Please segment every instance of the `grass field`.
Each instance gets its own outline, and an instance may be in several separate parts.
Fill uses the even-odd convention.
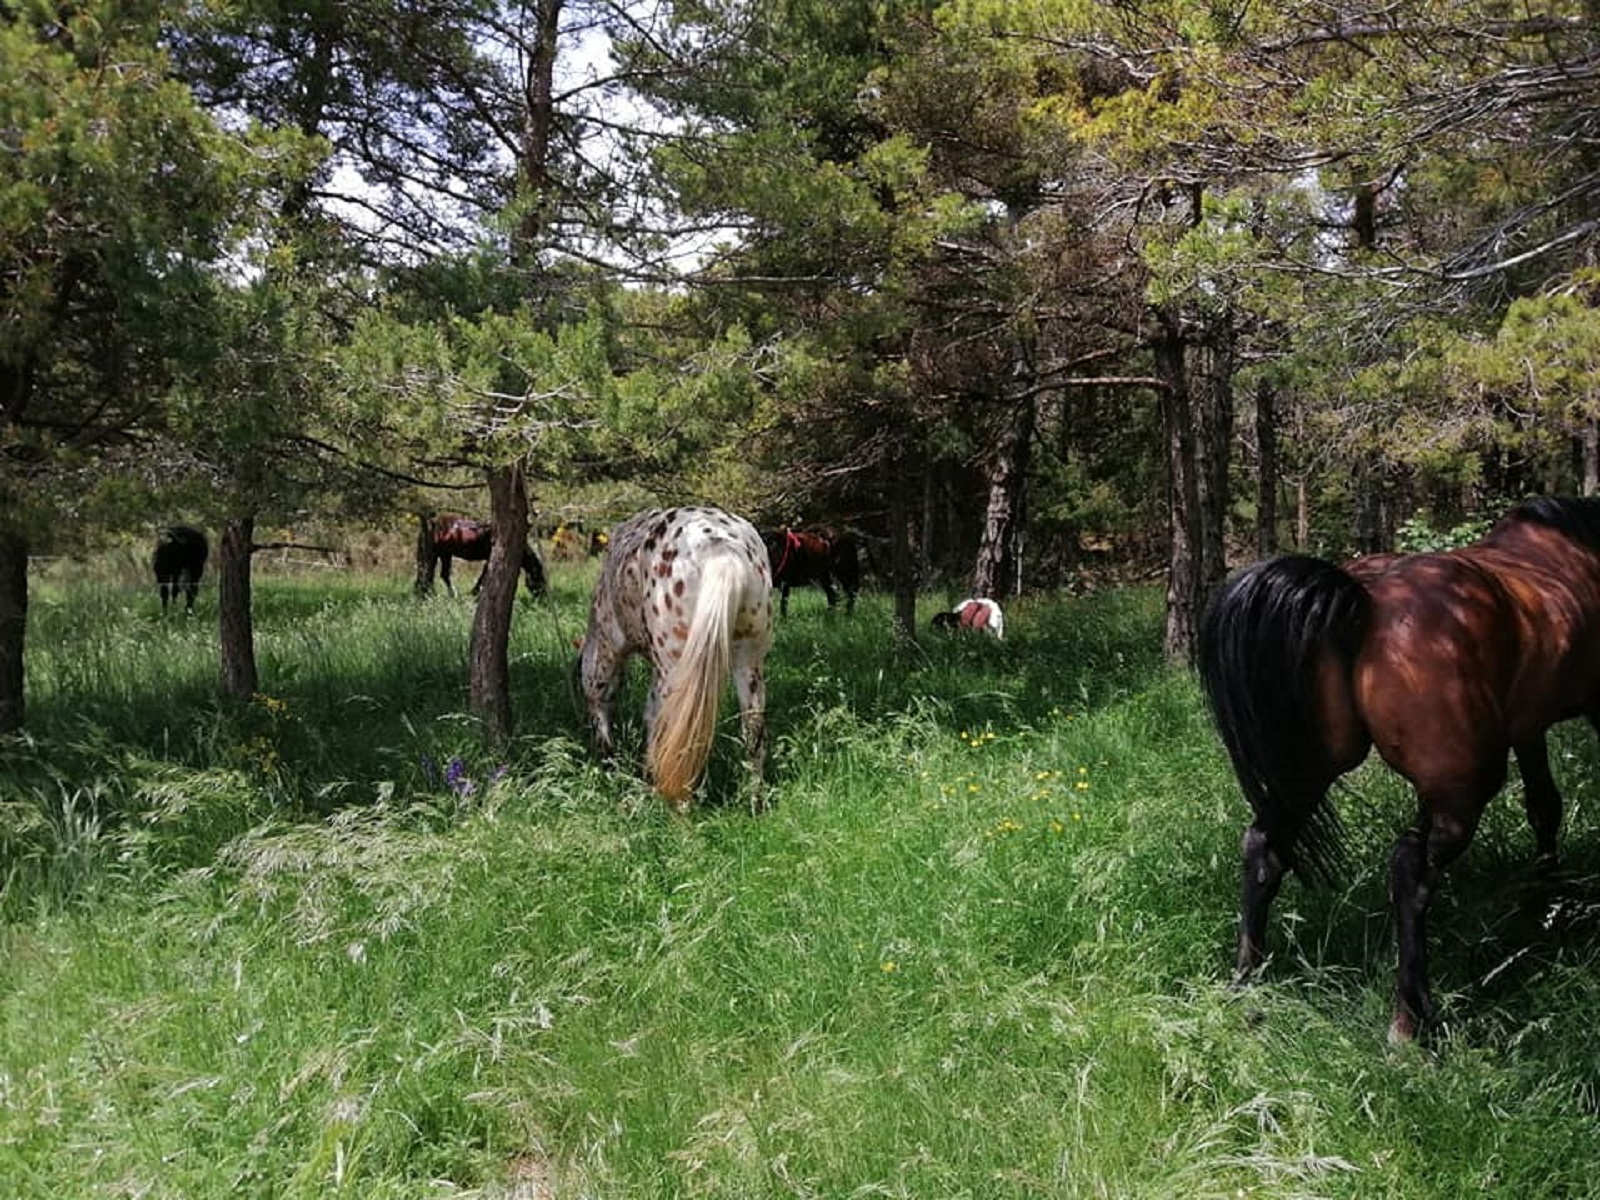
[[[1356,850],[1347,886],[1314,893],[1291,881],[1275,909],[1268,980],[1244,996],[1228,989],[1242,806],[1191,679],[1159,661],[1160,596],[1143,592],[1021,601],[1008,611],[1007,639],[890,640],[888,601],[868,595],[853,618],[826,613],[816,592],[795,595],[770,660],[770,812],[754,819],[734,799],[739,771],[731,716],[700,804],[687,821],[670,819],[632,772],[607,774],[587,763],[569,673],[591,573],[558,567],[551,602],[520,604],[513,642],[517,744],[491,754],[463,710],[470,600],[413,601],[403,579],[276,573],[262,564],[255,617],[264,694],[238,708],[215,699],[214,597],[194,621],[158,619],[153,595],[123,579],[62,569],[38,580],[30,613],[28,738],[0,749],[0,1193],[9,1197],[1060,1197],[1592,1197],[1600,1186],[1600,847],[1598,758],[1586,730],[1561,731],[1553,743],[1570,813],[1565,873],[1536,883],[1518,797],[1503,796],[1435,902],[1433,975],[1450,1022],[1426,1047],[1386,1047],[1392,969],[1382,864],[1408,802],[1382,770],[1364,767],[1339,801]],[[642,680],[624,698],[624,740],[637,759]]]

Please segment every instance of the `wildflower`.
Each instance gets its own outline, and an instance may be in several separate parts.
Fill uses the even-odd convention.
[[[1083,791],[1089,790],[1091,785],[1085,780],[1078,780],[1074,786],[1076,790]]]
[[[896,972],[898,968],[897,963],[893,960],[885,960],[880,965],[880,971],[887,974]]]
[[[458,795],[464,797],[472,794],[474,790],[474,785],[466,773],[466,765],[460,757],[453,757],[446,768],[444,780],[447,787]]]

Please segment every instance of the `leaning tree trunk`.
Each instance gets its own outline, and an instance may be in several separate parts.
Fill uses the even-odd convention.
[[[222,692],[226,697],[246,701],[260,690],[253,641],[252,592],[253,515],[229,517],[223,524],[218,555],[218,582],[219,642]]]
[[[1161,314],[1162,331],[1153,346],[1156,372],[1163,382],[1161,399],[1168,465],[1169,561],[1164,644],[1165,657],[1172,662],[1191,661],[1202,597],[1198,553],[1199,520],[1194,439],[1194,423],[1186,363],[1186,347],[1176,316]]]
[[[991,461],[985,521],[973,574],[971,593],[974,597],[995,598],[1008,594],[1007,583],[1018,578],[1015,550],[1020,544],[1020,525],[1026,476],[1037,413],[1037,400],[1031,395],[1019,402],[1000,431]]]
[[[491,740],[500,744],[510,739],[512,728],[508,647],[513,610],[529,526],[525,477],[522,462],[489,469],[488,475],[494,536],[490,555],[484,571],[469,646],[469,702],[471,711],[482,720]]]
[[[21,730],[24,718],[24,651],[28,597],[27,577],[29,546],[26,536],[15,530],[0,529],[0,737]]]

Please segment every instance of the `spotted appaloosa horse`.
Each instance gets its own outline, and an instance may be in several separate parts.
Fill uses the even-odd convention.
[[[186,613],[193,614],[201,578],[209,553],[208,541],[203,531],[189,526],[173,526],[160,533],[151,559],[159,590],[163,615],[167,612],[170,604],[182,591],[186,599]]]
[[[780,589],[780,614],[786,615],[790,588],[814,583],[823,589],[829,608],[836,606],[835,582],[846,594],[846,612],[852,612],[860,586],[859,552],[855,539],[848,531],[825,528],[807,531],[798,531],[786,527],[761,533],[767,550],[774,586]]]
[[[639,512],[613,529],[594,594],[578,666],[593,748],[608,763],[614,755],[612,717],[626,662],[635,654],[647,655],[653,674],[647,705],[647,775],[675,812],[684,812],[709,757],[721,695],[731,674],[736,688],[750,777],[752,811],[763,807],[761,776],[765,750],[765,683],[763,663],[772,641],[771,580],[766,551],[757,532],[746,520],[709,506]]]
[[[436,562],[439,575],[450,595],[455,596],[451,573],[452,559],[459,558],[466,561],[487,562],[493,546],[493,528],[491,524],[465,516],[444,514],[425,518],[427,535],[423,540],[426,558],[424,563],[425,585],[430,590]],[[534,595],[543,595],[547,587],[542,564],[531,544],[524,547],[522,566],[528,591]],[[482,584],[481,573],[472,593],[477,594]]]

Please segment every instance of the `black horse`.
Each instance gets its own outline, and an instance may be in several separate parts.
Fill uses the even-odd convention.
[[[435,562],[440,577],[449,593],[455,595],[451,574],[452,560],[457,557],[467,561],[487,562],[493,545],[493,529],[489,523],[458,515],[439,515],[424,519],[424,548],[418,551],[424,558],[425,591],[431,589]],[[546,582],[542,563],[531,544],[525,544],[522,566],[528,591],[537,596],[545,594]],[[482,574],[472,590],[475,595],[482,587]]]
[[[830,609],[837,603],[836,582],[846,595],[846,612],[852,612],[860,586],[860,567],[859,552],[855,539],[849,532],[824,528],[810,531],[797,531],[786,528],[763,532],[762,537],[767,549],[773,584],[780,594],[780,612],[786,616],[790,588],[815,583],[823,589]]]
[[[199,529],[183,525],[166,528],[160,534],[151,560],[159,589],[163,614],[168,611],[170,602],[176,599],[181,589],[186,598],[186,612],[192,615],[209,550],[207,538]]]

